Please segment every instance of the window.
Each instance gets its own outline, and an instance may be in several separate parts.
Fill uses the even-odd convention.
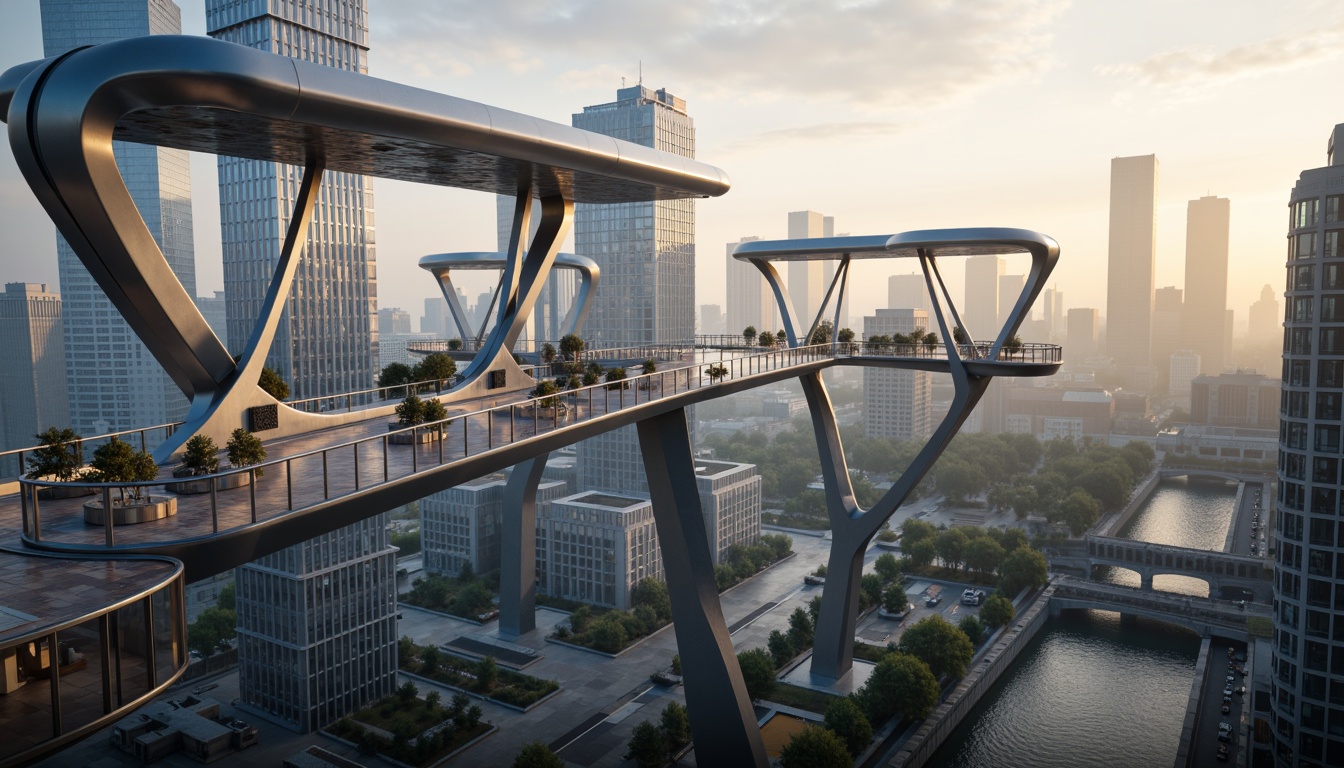
[[[1319,217],[1320,199],[1313,198],[1299,201],[1293,205],[1293,227],[1299,228],[1315,226]]]
[[[1344,220],[1341,216],[1341,209],[1344,208],[1344,195],[1332,195],[1325,198],[1325,223],[1331,223]]]
[[[1344,329],[1338,328],[1322,328],[1320,331],[1320,345],[1319,352],[1322,354],[1344,354]]]
[[[1310,355],[1312,351],[1311,338],[1311,329],[1307,328],[1294,328],[1290,330],[1288,338],[1289,345],[1288,350],[1291,354]]]
[[[1317,238],[1315,232],[1306,232],[1296,236],[1295,241],[1295,257],[1298,259],[1314,258],[1317,254]]]
[[[1316,399],[1315,416],[1317,420],[1339,421],[1341,413],[1341,394],[1337,392],[1317,392]]]
[[[1340,251],[1341,234],[1344,230],[1334,229],[1325,231],[1322,243],[1322,255],[1326,257],[1333,258],[1344,256],[1344,251]]]
[[[1313,321],[1313,306],[1314,302],[1311,297],[1297,297],[1292,300],[1292,311],[1289,321],[1301,323]]]
[[[1318,361],[1317,372],[1317,386],[1339,388],[1344,386],[1344,361],[1323,361]],[[1303,384],[1298,384],[1290,380],[1290,384],[1298,386],[1306,386],[1305,382],[1309,380],[1309,375],[1303,377]]]
[[[1289,269],[1289,290],[1312,290],[1315,286],[1315,267],[1310,265],[1302,265]]]

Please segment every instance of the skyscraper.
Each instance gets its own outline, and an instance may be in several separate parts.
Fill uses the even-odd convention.
[[[787,273],[788,291],[798,313],[797,321],[802,326],[798,331],[800,335],[809,327],[819,310],[835,268],[832,262],[802,260],[788,262]],[[834,218],[811,210],[788,212],[788,235],[789,239],[827,237],[834,237]]]
[[[778,327],[773,294],[761,274],[752,264],[732,258],[731,254],[737,243],[728,243],[726,247],[726,329],[728,333],[740,333],[749,325],[758,331],[773,330]],[[739,242],[747,242],[760,239],[754,236],[742,238]]]
[[[1287,298],[1289,310],[1285,326],[1283,392],[1280,430],[1275,563],[1273,673],[1267,729],[1276,742],[1275,759],[1280,766],[1344,764],[1344,637],[1339,631],[1344,614],[1344,549],[1338,512],[1343,488],[1340,477],[1341,423],[1344,411],[1344,327],[1344,302],[1322,289],[1334,273],[1330,257],[1338,255],[1344,224],[1344,123],[1333,127],[1325,167],[1303,171],[1290,197]]]
[[[1152,350],[1156,375],[1157,391],[1175,394],[1171,387],[1171,355],[1179,349],[1194,350],[1193,344],[1186,343],[1186,334],[1177,331],[1182,327],[1184,312],[1184,290],[1173,286],[1166,286],[1155,290],[1154,295],[1153,328],[1162,331],[1153,333]]]
[[[1197,352],[1201,358],[1202,374],[1216,375],[1222,372],[1226,361],[1225,337],[1226,331],[1228,260],[1230,216],[1230,201],[1225,198],[1206,196],[1188,202],[1186,243],[1184,316],[1182,326],[1183,345]]]
[[[1053,341],[1064,336],[1066,332],[1064,302],[1064,293],[1056,288],[1048,288],[1043,293],[1043,314],[1049,337],[1043,341]]]
[[[591,346],[685,342],[693,338],[695,323],[695,215],[693,199],[677,199],[602,205],[575,206],[574,235],[576,253],[595,259],[601,271],[602,288],[596,292],[584,335]],[[572,126],[686,157],[694,157],[695,130],[684,101],[663,89],[653,90],[640,85],[619,89],[615,102],[589,106],[572,116]]]
[[[257,560],[236,570],[240,699],[242,703],[299,731],[311,731],[390,693],[396,685],[395,552],[388,540],[384,513]],[[376,372],[377,319],[371,188],[363,176],[329,172],[324,175],[305,249],[268,359],[301,397],[352,391],[372,386]],[[224,269],[230,338],[248,339],[276,263],[302,175],[302,168],[220,156],[219,167]],[[207,30],[214,37],[361,73],[367,72],[367,12],[363,0],[206,0]]]
[[[49,427],[65,428],[69,421],[61,300],[59,294],[48,291],[45,284],[8,283],[0,297],[0,349],[5,350],[5,364],[0,370],[0,450],[26,447],[34,444],[34,434]],[[0,464],[0,478],[14,478],[21,472],[17,457],[6,457]]]
[[[1005,261],[998,255],[970,256],[965,263],[965,295],[964,310],[961,317],[971,338],[978,340],[992,340],[1000,327],[998,321],[999,282],[1004,273]]]
[[[881,437],[899,439],[923,438],[931,435],[932,417],[932,374],[926,371],[881,369],[864,367],[863,372],[864,402],[864,433],[866,437]],[[877,309],[874,315],[864,317],[863,335],[865,339],[878,335],[908,334],[917,328],[929,328],[929,312],[923,309],[897,308],[893,309]]]
[[[924,275],[920,274],[906,274],[904,275],[891,275],[888,279],[888,295],[887,308],[894,309],[905,308],[930,310],[929,294]]]
[[[1026,275],[1000,275],[998,286],[998,310],[994,334],[1007,323],[1008,319],[1026,283]]]
[[[1066,348],[1068,352],[1069,363],[1079,364],[1098,353],[1099,327],[1098,310],[1094,308],[1072,308],[1067,311]]]
[[[1280,312],[1280,306],[1274,291],[1270,285],[1266,284],[1262,289],[1259,300],[1250,305],[1248,319],[1248,339],[1253,344],[1261,344],[1267,342],[1275,342],[1281,338],[1282,318]]]
[[[267,361],[290,384],[295,397],[309,397],[355,391],[372,387],[377,370],[377,298],[371,180],[359,175],[329,171],[324,174],[302,256]],[[301,167],[222,156],[218,157],[223,265],[230,339],[249,339],[278,259],[303,172]],[[212,37],[349,71],[367,73],[367,12],[364,0],[206,0],[207,31]]]
[[[69,396],[69,425],[83,435],[175,422],[184,418],[189,403],[116,310],[62,236],[57,236],[57,255],[65,339],[65,367]],[[195,270],[188,152],[114,141],[113,150],[122,177],[149,230],[171,268],[189,295],[195,296]],[[170,0],[108,0],[91,13],[88,3],[75,0],[41,0],[44,56],[58,56],[76,47],[153,34],[181,34],[180,8]]]
[[[1152,365],[1151,344],[1156,240],[1156,198],[1158,178],[1158,162],[1155,155],[1112,158],[1111,166],[1107,298],[1106,313],[1108,354],[1117,366],[1129,373],[1142,375]]]

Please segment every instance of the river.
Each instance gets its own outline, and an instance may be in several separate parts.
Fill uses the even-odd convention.
[[[973,710],[928,764],[936,768],[997,768],[1004,766],[1079,768],[1170,766],[1174,760],[1200,642],[1195,633],[1156,621],[1121,618],[1112,612],[1074,612],[1048,623],[1011,669]],[[1222,549],[1230,521],[1236,486],[1228,483],[1177,480],[1162,483],[1122,534],[1130,538],[1189,547]],[[1155,588],[1207,595],[1205,582],[1178,577],[1155,580]],[[1137,574],[1117,570],[1110,580],[1138,585]]]

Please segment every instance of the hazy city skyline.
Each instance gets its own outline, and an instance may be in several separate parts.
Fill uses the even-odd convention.
[[[1316,126],[1338,122],[1330,102],[1308,98],[1344,49],[1344,11],[1328,3],[1303,0],[1290,11],[1247,2],[1220,5],[1215,17],[1204,6],[1147,3],[1095,6],[1025,0],[994,11],[890,5],[800,8],[773,17],[696,2],[658,18],[663,34],[653,38],[624,32],[649,22],[656,9],[583,6],[526,19],[508,6],[455,12],[450,5],[371,2],[370,15],[376,75],[566,123],[577,105],[601,102],[625,79],[664,87],[695,102],[701,156],[732,174],[734,193],[698,207],[697,238],[701,243],[730,243],[744,236],[784,237],[786,211],[808,209],[838,213],[851,234],[929,227],[1016,223],[1055,235],[1070,257],[1054,279],[1072,307],[1104,307],[1108,165],[1112,157],[1155,154],[1163,161],[1158,204],[1156,285],[1183,285],[1187,201],[1211,194],[1233,200],[1228,305],[1235,310],[1238,335],[1263,284],[1279,284],[1285,197],[1298,169],[1314,165],[1324,148]],[[494,240],[492,198],[379,180],[380,304],[415,311],[437,288],[414,263],[426,253],[491,247]],[[57,283],[50,227],[7,154],[0,162],[0,223],[11,236],[0,267],[7,280]],[[214,157],[192,157],[200,293],[221,289]],[[1,38],[8,65],[42,56],[36,1],[9,3]],[[717,247],[699,249],[697,302],[723,302],[721,255]],[[885,280],[866,278],[859,265],[851,315],[885,305]],[[183,2],[183,28],[189,33],[204,34],[202,3]],[[800,47],[821,51],[831,39],[845,42],[845,61],[793,54]],[[936,55],[892,54],[915,36]],[[688,45],[705,55],[684,56]],[[960,274],[948,277],[959,292]]]

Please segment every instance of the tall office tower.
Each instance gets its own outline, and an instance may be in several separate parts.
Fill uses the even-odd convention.
[[[507,483],[506,473],[496,473],[468,481],[420,499],[421,534],[424,569],[431,574],[456,577],[467,564],[478,574],[500,568],[504,494]],[[562,482],[542,480],[536,492],[536,502],[540,506],[566,494],[566,485]]]
[[[1099,318],[1097,308],[1072,308],[1067,311],[1067,323],[1065,348],[1068,360],[1075,364],[1080,364],[1087,359],[1096,356],[1098,352]]]
[[[46,284],[8,283],[0,297],[0,349],[5,350],[6,364],[0,367],[0,441],[0,450],[28,447],[36,443],[35,434],[49,427],[65,428],[69,422],[61,298],[59,294],[48,291]],[[22,472],[16,456],[0,460],[0,478],[15,478]]]
[[[905,275],[891,275],[888,279],[888,293],[887,308],[894,309],[906,308],[913,309],[931,310],[928,290],[925,279],[924,274],[909,274]]]
[[[378,323],[380,334],[404,336],[411,334],[411,317],[409,313],[397,307],[390,307],[378,309]]]
[[[1163,393],[1173,393],[1171,387],[1171,355],[1180,349],[1192,349],[1193,345],[1186,343],[1186,334],[1177,331],[1182,327],[1184,312],[1184,290],[1172,286],[1155,289],[1154,295],[1153,328],[1162,330],[1153,334],[1152,345],[1157,391]]]
[[[562,329],[565,316],[577,293],[578,285],[578,275],[572,270],[553,269],[548,276],[546,283],[533,308],[531,319],[530,339],[544,341],[557,341],[563,334]],[[497,249],[502,252],[508,249],[511,237],[515,198],[501,195],[496,197]],[[530,224],[528,243],[534,238],[540,224],[540,215],[534,211]],[[606,275],[602,273],[601,278],[605,279]]]
[[[289,548],[236,569],[240,696],[244,703],[301,731],[311,731],[391,692],[396,683],[395,550],[388,544],[385,513]],[[268,360],[301,398],[370,388],[377,373],[377,308],[371,184],[365,177],[330,171],[324,174],[303,253]],[[302,176],[303,168],[221,156],[218,160],[224,273],[231,338],[248,338],[274,270]],[[367,11],[362,0],[206,0],[207,30],[212,37],[360,73],[367,73]]]
[[[387,512],[264,557],[235,570],[240,698],[243,705],[298,732],[311,732],[392,693],[396,686],[397,659],[395,549],[389,545]]]
[[[700,309],[700,321],[698,329],[698,334],[709,335],[718,335],[724,333],[723,318],[723,312],[721,306],[717,304],[701,304]]]
[[[1181,333],[1185,345],[1200,354],[1203,374],[1215,375],[1223,371],[1227,355],[1225,337],[1231,326],[1226,326],[1230,201],[1225,198],[1206,196],[1188,202],[1185,271],[1185,304]],[[1154,332],[1154,345],[1160,333]]]
[[[631,591],[644,578],[664,579],[663,569],[651,504],[647,499],[609,493],[583,492],[540,505],[537,514],[537,573],[539,586],[549,595],[623,610],[631,608]]]
[[[595,345],[674,343],[691,340],[695,330],[695,226],[694,201],[688,199],[600,205],[576,205],[574,231],[576,253],[593,258],[600,268],[602,284],[595,296],[584,335]],[[695,131],[684,100],[667,92],[638,85],[617,90],[617,101],[585,107],[571,118],[575,127],[687,157],[694,157]]]
[[[798,313],[797,320],[802,327],[800,334],[810,325],[819,310],[835,268],[834,263],[817,261],[790,261],[787,268],[788,291]],[[788,213],[788,235],[789,239],[828,237],[834,236],[834,219],[813,211],[795,211]]]
[[[373,384],[377,370],[377,299],[372,186],[368,177],[327,170],[322,181],[306,243],[267,361],[290,384],[295,397],[309,397],[364,390]],[[276,265],[304,170],[300,167],[222,156],[218,157],[223,263],[231,339],[249,338]],[[207,34],[220,39],[349,71],[367,73],[367,13],[365,0],[206,0]]]
[[[455,328],[449,331],[450,323],[448,306],[446,300],[441,297],[424,298],[424,312],[420,320],[420,333],[425,334],[433,334],[435,338],[447,338],[458,335]]]
[[[759,331],[777,329],[780,325],[777,318],[776,303],[772,292],[759,271],[749,263],[732,258],[731,254],[737,243],[728,243],[726,247],[726,329],[728,333],[741,333],[748,325]],[[742,238],[739,242],[756,241],[759,237],[751,236]]]
[[[863,368],[863,384],[866,407],[864,413],[864,433],[866,437],[881,437],[903,439],[928,437],[931,433],[932,417],[932,374],[922,371]],[[929,319],[927,310],[905,308],[879,309],[873,315],[864,317],[863,335],[865,339],[878,335],[908,334],[916,328],[928,328]]]
[[[1005,325],[1024,288],[1026,279],[1026,275],[1000,275],[998,285],[998,311],[996,321],[995,333]]]
[[[1048,288],[1043,293],[1044,318],[1046,325],[1048,337],[1045,341],[1050,341],[1063,338],[1066,332],[1064,302],[1064,293],[1055,288]]]
[[[1270,285],[1266,284],[1262,289],[1259,300],[1250,305],[1248,319],[1248,339],[1253,344],[1260,344],[1268,342],[1277,342],[1282,336],[1281,332],[1283,319],[1280,313],[1280,306],[1274,291]]]
[[[1188,407],[1190,401],[1192,381],[1200,375],[1201,365],[1201,359],[1199,353],[1192,350],[1181,349],[1169,355],[1168,370],[1169,383],[1168,388],[1168,395],[1179,403]]]
[[[999,279],[1004,275],[1005,261],[1000,256],[987,255],[969,257],[965,263],[965,300],[962,306],[961,318],[972,338],[978,340],[992,340],[1000,328],[998,321]]]
[[[150,354],[65,241],[57,235],[58,272],[63,309],[67,384],[69,395],[69,425],[84,436],[184,419],[189,402]],[[195,270],[188,152],[114,141],[113,152],[124,181],[153,238],[188,295],[195,295]],[[76,47],[153,34],[181,34],[180,8],[170,0],[111,0],[98,4],[96,13],[80,0],[41,0],[44,56],[58,56]]]
[[[1131,373],[1141,373],[1152,366],[1151,344],[1156,242],[1156,200],[1158,177],[1158,162],[1155,155],[1113,158],[1111,164],[1107,299],[1107,353],[1117,366]]]
[[[1344,229],[1344,123],[1333,127],[1325,167],[1303,171],[1291,195],[1287,295],[1289,310],[1285,326],[1282,409],[1280,431],[1274,593],[1275,612],[1269,733],[1274,734],[1276,764],[1283,766],[1344,765],[1344,737],[1338,727],[1344,720],[1344,637],[1330,628],[1344,622],[1344,571],[1334,566],[1344,560],[1344,541],[1337,537],[1341,523],[1337,514],[1344,489],[1340,477],[1341,446],[1340,437],[1344,380],[1344,307],[1326,287],[1336,285],[1330,256],[1338,255]]]
[[[195,297],[196,306],[213,331],[227,350],[231,352],[238,352],[242,350],[234,350],[227,332],[226,298],[224,291],[214,291],[212,296],[199,296]]]

